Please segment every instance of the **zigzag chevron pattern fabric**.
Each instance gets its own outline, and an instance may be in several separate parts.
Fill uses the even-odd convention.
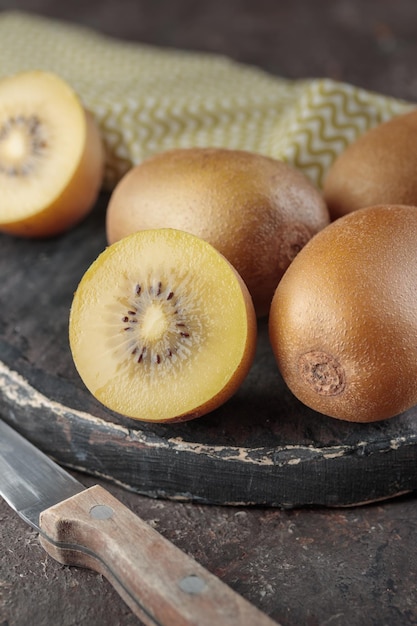
[[[29,14],[11,11],[0,13],[0,77],[28,69],[41,69],[57,73],[71,85],[99,122],[107,152],[105,184],[110,190],[128,169],[154,153],[177,147],[212,146],[249,150],[286,161],[300,169],[319,187],[327,170],[337,155],[363,132],[379,123],[413,108],[415,105],[326,78],[291,80],[271,75],[258,68],[241,64],[219,55],[160,48],[117,40],[80,26]]]

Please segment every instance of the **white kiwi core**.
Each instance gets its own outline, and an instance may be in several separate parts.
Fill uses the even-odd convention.
[[[190,234],[170,229],[139,231],[108,247],[91,266],[82,279],[75,294],[70,314],[70,343],[74,362],[83,381],[96,398],[113,410],[130,417],[151,421],[166,421],[193,413],[226,388],[240,366],[246,354],[250,329],[247,304],[241,282],[232,267],[212,246]]]
[[[161,338],[167,330],[169,326],[169,322],[161,307],[156,304],[152,303],[145,312],[143,316],[141,331],[141,334],[144,340],[155,341]]]
[[[2,129],[5,137],[0,143],[0,159],[4,162],[8,161],[12,164],[20,165],[21,164],[30,148],[28,139],[20,130],[14,129],[8,132],[6,129]]]

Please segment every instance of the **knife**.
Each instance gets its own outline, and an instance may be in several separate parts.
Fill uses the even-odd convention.
[[[87,488],[7,424],[0,418],[0,494],[19,515],[38,532],[41,545],[53,558],[63,564],[84,567],[97,571],[106,577],[133,612],[148,626],[278,626],[275,622],[170,542],[99,485]]]

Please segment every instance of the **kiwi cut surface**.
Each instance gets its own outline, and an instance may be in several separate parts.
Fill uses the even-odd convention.
[[[246,286],[230,263],[208,243],[193,235],[173,229],[158,229],[137,232],[108,247],[93,263],[82,278],[74,297],[70,314],[70,344],[75,366],[88,389],[105,406],[125,416],[146,421],[176,421],[195,418],[212,410],[227,400],[242,383],[253,361],[256,341],[256,318],[253,304]]]
[[[40,71],[27,71],[0,80],[0,178],[2,190],[2,201],[0,207],[0,230],[15,235],[33,237],[50,236],[63,232],[81,220],[93,206],[102,183],[104,160],[104,153],[99,131],[92,116],[84,109],[76,94],[64,80],[52,73]]]

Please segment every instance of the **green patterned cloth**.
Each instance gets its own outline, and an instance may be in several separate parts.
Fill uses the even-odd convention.
[[[0,16],[0,77],[23,70],[42,69],[56,72],[75,89],[85,105],[95,116],[101,129],[107,150],[106,185],[110,189],[130,167],[156,152],[176,147],[215,146],[249,150],[284,160],[298,167],[317,185],[321,184],[325,173],[337,154],[365,130],[411,108],[411,104],[328,79],[288,80],[271,75],[257,68],[240,64],[220,55],[164,49],[116,40],[79,26],[20,12],[2,12]]]

